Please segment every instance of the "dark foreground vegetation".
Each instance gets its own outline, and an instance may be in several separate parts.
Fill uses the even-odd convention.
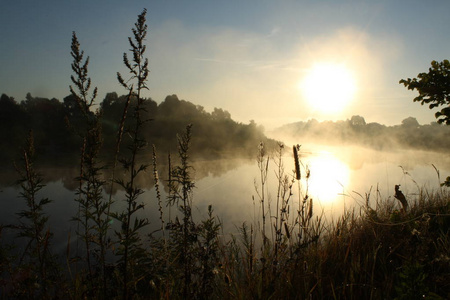
[[[314,201],[303,193],[296,199],[291,195],[297,193],[300,186],[299,179],[309,175],[294,158],[290,167],[297,169],[292,174],[284,172],[282,157],[286,152],[283,146],[269,158],[262,144],[256,159],[261,173],[257,176],[258,188],[256,192],[261,219],[238,225],[239,233],[233,235],[221,232],[222,224],[214,215],[213,207],[209,207],[206,219],[193,218],[194,185],[188,158],[190,128],[179,140],[179,163],[173,165],[170,173],[158,179],[167,181],[170,188],[167,199],[161,199],[159,181],[155,182],[154,192],[160,208],[160,220],[150,220],[138,217],[135,213],[144,208],[145,203],[139,201],[143,191],[117,180],[126,190],[125,209],[117,211],[123,204],[110,202],[98,194],[98,187],[108,190],[108,185],[97,181],[96,177],[80,179],[80,188],[74,197],[80,204],[73,221],[80,224],[75,236],[68,236],[66,252],[62,253],[52,251],[52,229],[47,224],[46,205],[51,201],[61,201],[67,199],[42,199],[39,195],[43,186],[37,170],[33,168],[32,143],[29,139],[20,170],[22,193],[27,208],[19,212],[20,222],[16,224],[2,224],[0,233],[15,232],[19,241],[26,241],[27,247],[18,247],[2,239],[0,246],[2,277],[0,283],[0,289],[3,299],[231,299],[446,299],[450,297],[450,238],[450,195],[447,189],[432,191],[424,190],[415,198],[410,198],[408,210],[404,212],[394,198],[382,200],[376,195],[366,194],[367,205],[357,210],[347,211],[337,220],[328,223],[320,216],[313,215]],[[276,199],[269,204],[266,189],[268,172],[276,171],[279,179]],[[180,211],[170,218],[163,213],[166,204]],[[151,233],[146,229],[149,222],[160,224],[160,229]],[[72,239],[79,239],[79,246],[75,247]]]
[[[145,129],[155,125],[157,119],[150,121],[152,108],[159,111],[161,107],[142,97],[148,73],[148,63],[144,56],[146,31],[145,10],[139,16],[130,39],[131,59],[124,53],[124,62],[130,73],[126,80],[118,73],[118,81],[126,91],[126,96],[111,102],[103,102],[101,109],[94,111],[93,105],[97,92],[91,89],[91,81],[87,74],[88,60],[84,58],[75,32],[72,39],[73,75],[72,97],[74,101],[66,123],[77,138],[70,144],[80,151],[60,151],[78,159],[79,173],[74,200],[79,204],[72,221],[77,224],[76,233],[68,235],[65,253],[55,253],[46,208],[49,203],[60,199],[47,199],[40,196],[45,186],[36,163],[36,148],[57,151],[57,145],[39,144],[46,138],[30,131],[21,142],[21,159],[15,162],[25,208],[18,213],[18,224],[1,224],[0,236],[13,231],[26,246],[20,247],[2,238],[0,242],[0,291],[3,299],[423,299],[450,299],[450,200],[448,190],[444,188],[434,191],[424,190],[403,209],[392,199],[380,200],[377,195],[366,194],[366,205],[357,211],[347,211],[339,219],[329,222],[313,213],[314,202],[301,185],[309,179],[309,171],[301,164],[298,145],[288,150],[281,144],[273,151],[269,151],[265,143],[257,143],[256,159],[259,169],[254,200],[260,212],[261,219],[238,225],[239,235],[231,235],[221,232],[222,224],[215,216],[213,208],[209,206],[206,219],[197,219],[193,214],[194,179],[191,158],[197,149],[190,146],[201,143],[199,120],[179,131],[178,127],[170,128],[170,123],[157,129],[171,134],[177,132],[176,149],[172,154],[160,156],[156,145],[150,146],[149,140],[155,138]],[[139,178],[153,174],[159,220],[150,220],[145,217],[144,189],[139,184]],[[243,137],[253,132],[248,125],[233,124],[225,112],[218,110],[209,119],[219,118],[231,128],[241,128]],[[271,200],[267,195],[268,173],[277,173],[278,187]],[[123,198],[114,202],[112,196],[114,187],[123,190]],[[169,165],[167,174],[160,173],[158,166],[163,159]],[[293,156],[292,166],[285,166],[283,157]],[[176,209],[177,213],[166,216],[164,206]],[[159,230],[149,232],[149,222],[159,225]],[[167,198],[162,197],[161,189],[163,182],[167,189]],[[198,112],[199,108],[184,102],[185,107]],[[5,98],[15,110],[21,107]],[[108,113],[103,108],[118,105]],[[178,101],[173,97],[164,102]],[[295,169],[291,174],[284,169]]]

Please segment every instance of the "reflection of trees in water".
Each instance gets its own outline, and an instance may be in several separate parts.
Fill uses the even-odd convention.
[[[400,165],[407,169],[412,169],[419,165],[424,165],[432,168],[431,164],[433,164],[439,169],[450,170],[450,157],[437,152],[418,150],[414,150],[400,149],[388,151],[380,151],[359,146],[332,146],[320,144],[303,144],[302,149],[305,157],[315,155],[320,151],[327,151],[331,153],[338,159],[345,163],[351,170],[358,170],[363,169],[366,164],[390,163],[396,165]],[[246,159],[232,158],[230,159],[207,160],[201,159],[193,160],[193,166],[195,170],[195,180],[198,181],[207,177],[219,177],[226,173],[239,167],[244,163],[253,163],[253,158]],[[75,179],[79,174],[79,167],[73,166],[44,166],[36,168],[43,174],[44,183],[61,181],[64,187],[69,190],[73,191],[79,186]],[[12,166],[11,168],[4,168],[0,173],[0,186],[10,186],[14,185],[18,177]],[[167,157],[160,157],[158,160],[158,173],[163,184],[164,184],[168,177]],[[149,189],[153,188],[154,180],[152,172],[148,171],[138,178],[140,184],[144,189]],[[107,179],[111,177],[111,170],[105,169],[102,176]],[[118,174],[123,174],[121,169],[118,169]]]
[[[195,181],[198,181],[204,178],[209,177],[219,177],[227,172],[235,169],[242,165],[243,161],[247,162],[250,160],[240,159],[220,159],[218,160],[201,160],[193,161],[192,165],[194,169],[194,173],[193,171]],[[137,178],[137,183],[145,189],[152,189],[154,186],[154,177],[152,172],[148,171],[143,175]],[[165,191],[168,192],[167,185],[169,167],[167,163],[162,163],[158,165],[158,174],[160,181],[164,186]],[[110,177],[110,174],[105,175]],[[120,174],[120,169],[118,173]]]
[[[46,166],[36,166],[36,170],[42,175],[43,182],[41,183],[46,184],[50,182],[55,182],[61,180],[65,188],[69,190],[75,190],[78,186],[74,179],[78,176],[79,169],[78,171],[75,167],[70,167],[66,166],[62,167],[56,166]],[[19,177],[17,173],[12,166],[9,168],[5,168],[0,171],[0,187],[2,186],[6,187],[15,185]]]
[[[195,180],[197,181],[207,177],[220,177],[225,173],[234,169],[242,165],[242,161],[248,163],[250,159],[221,159],[217,160],[197,160],[192,163],[195,173]],[[79,174],[79,168],[66,166],[62,167],[54,166],[43,166],[38,170],[42,175],[44,184],[51,182],[61,181],[64,187],[70,191],[74,191],[78,188],[79,184],[75,179]],[[11,186],[15,184],[18,178],[17,174],[11,167],[11,169],[0,171],[0,186]],[[154,185],[154,177],[151,171],[147,171],[147,172],[138,177],[138,184],[145,189],[151,189]],[[168,177],[169,168],[165,162],[158,165],[158,173],[161,181],[164,185],[164,188],[167,188],[165,184]],[[112,176],[112,170],[106,169],[103,172],[103,176],[106,180]],[[116,176],[124,175],[122,170],[118,168]],[[118,187],[116,186],[113,192],[116,193]]]

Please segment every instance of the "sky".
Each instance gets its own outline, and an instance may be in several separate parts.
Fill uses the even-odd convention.
[[[252,120],[270,130],[284,124],[312,119],[333,121],[349,119],[354,115],[363,116],[366,121],[394,125],[411,116],[416,118],[421,125],[435,121],[434,112],[412,100],[418,93],[407,89],[398,81],[427,71],[432,60],[450,59],[449,17],[450,1],[444,0],[417,1],[413,0],[308,1],[298,0],[247,0],[243,1],[181,0],[124,1],[110,0],[39,0],[0,0],[0,91],[21,102],[29,91],[33,97],[57,98],[62,101],[69,93],[71,66],[70,45],[73,30],[77,34],[81,47],[90,58],[89,75],[99,91],[98,104],[108,92],[127,93],[116,81],[116,72],[128,77],[122,62],[123,53],[129,50],[128,39],[138,15],[146,7],[148,30],[146,44],[150,70],[148,89],[144,94],[159,103],[168,95],[175,94],[180,98],[202,106],[210,113],[215,107],[229,111],[234,120],[245,123]],[[343,65],[353,76],[355,89],[353,97],[337,111],[327,112],[314,107],[302,91],[302,83],[316,64]],[[319,89],[328,90],[331,96],[338,87],[328,75]]]

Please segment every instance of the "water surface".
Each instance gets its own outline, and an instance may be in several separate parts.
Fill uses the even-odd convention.
[[[327,219],[339,216],[347,209],[364,207],[366,198],[370,194],[370,205],[374,206],[376,201],[380,199],[397,202],[393,197],[395,185],[400,184],[403,192],[410,201],[414,200],[423,187],[432,192],[440,189],[439,183],[450,173],[450,159],[443,154],[430,151],[399,150],[391,151],[378,151],[357,147],[335,147],[319,145],[303,145],[301,149],[302,179],[300,183],[294,182],[290,201],[292,213],[298,209],[299,200],[307,193],[314,200],[314,211],[316,215],[323,213]],[[260,172],[255,159],[240,159],[194,162],[196,185],[193,195],[194,217],[199,218],[206,218],[208,205],[212,205],[215,213],[222,223],[225,233],[237,232],[236,227],[244,222],[256,224],[261,221],[261,200],[256,190],[261,194]],[[62,248],[66,243],[70,231],[73,237],[77,224],[71,220],[78,208],[75,191],[77,184],[73,179],[77,176],[77,170],[62,169],[55,167],[41,170],[46,185],[38,195],[50,198],[53,202],[47,206],[47,212],[50,216],[49,223]],[[25,207],[25,200],[19,197],[20,189],[12,184],[18,177],[16,173],[1,174],[0,200],[2,224],[18,223],[16,213]],[[147,205],[141,216],[149,218],[152,230],[160,227],[158,207],[153,179],[149,172],[138,182],[146,190],[140,200]],[[276,160],[270,159],[269,164],[268,179],[264,189],[266,210],[272,209],[272,215],[276,206],[277,191]],[[294,161],[289,147],[283,155],[284,172],[290,179],[293,175]],[[116,203],[112,208],[118,212],[124,207],[122,203],[124,196],[123,191],[117,190],[113,196]],[[176,209],[164,211],[165,222],[176,214]],[[166,196],[164,186],[161,185],[163,203]],[[306,169],[310,169],[310,178],[306,180]],[[168,177],[160,173],[162,179]]]

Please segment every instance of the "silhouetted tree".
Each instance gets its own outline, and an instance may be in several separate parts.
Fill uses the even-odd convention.
[[[218,108],[214,108],[214,110],[211,114],[212,118],[216,120],[227,120],[231,119],[231,116],[229,112],[225,110]]]
[[[33,129],[35,133],[36,151],[39,154],[49,154],[54,159],[62,154],[67,150],[66,143],[67,140],[70,135],[66,125],[63,103],[54,98],[50,99],[38,97],[33,97],[29,92],[26,96],[26,100],[21,102],[21,106],[27,115],[27,122],[23,126],[29,130]]]
[[[0,144],[0,161],[11,161],[19,151],[21,143],[26,138],[28,130],[23,125],[28,122],[26,113],[21,106],[19,106],[12,96],[10,97],[3,93],[0,98],[0,139],[4,142]]]
[[[350,120],[350,124],[353,126],[364,126],[366,125],[366,121],[365,120],[362,116],[357,115],[353,115],[355,116],[352,116]]]
[[[445,123],[450,126],[450,63],[447,59],[440,62],[432,60],[428,73],[419,73],[416,78],[403,79],[398,82],[401,83],[410,90],[416,90],[419,92],[419,96],[415,97],[413,101],[423,104],[429,104],[429,108],[432,109],[437,107],[446,106],[439,111],[435,113],[435,117],[438,119],[438,123]]]
[[[177,146],[176,141],[173,137],[179,132],[183,132],[187,124],[194,124],[196,133],[192,138],[192,156],[210,159],[215,159],[233,156],[253,156],[255,146],[263,140],[268,147],[276,146],[276,142],[264,136],[262,126],[253,121],[248,124],[239,123],[233,120],[229,112],[221,108],[216,108],[211,112],[206,112],[204,108],[189,101],[179,99],[177,95],[169,95],[159,105],[150,98],[146,99],[142,98],[145,108],[140,111],[141,120],[152,120],[151,125],[141,127],[143,137],[152,137],[152,142],[161,152],[174,151]],[[74,95],[66,96],[61,103],[56,99],[50,99],[35,97],[28,93],[25,99],[19,104],[13,99],[4,94],[0,97],[0,137],[11,142],[0,145],[0,160],[4,162],[12,159],[30,129],[33,129],[40,161],[49,159],[53,162],[57,154],[67,163],[77,160],[81,139],[78,133],[88,131],[85,112],[90,118],[94,118],[94,111],[85,110]],[[103,161],[112,160],[116,146],[116,137],[128,95],[119,96],[115,91],[106,94],[100,106],[103,147],[101,151],[101,157]],[[125,121],[124,128],[131,128],[135,122],[133,115],[138,102],[136,95],[131,95]],[[335,124],[319,126],[319,121],[313,120],[308,122],[308,126],[320,133],[322,127],[331,127]],[[124,140],[120,152],[124,155],[130,142],[129,138]],[[302,126],[306,126],[306,121]]]
[[[408,117],[402,121],[402,126],[403,126],[407,128],[418,128],[420,125],[417,120],[416,118],[412,117]]]
[[[446,106],[434,114],[438,123],[443,124],[450,125],[450,64],[449,60],[443,60],[441,63],[433,60],[429,69],[428,73],[419,73],[416,78],[403,79],[398,82],[401,83],[410,90],[416,90],[419,92],[419,96],[415,97],[413,101],[420,102],[422,105],[426,103],[429,104],[429,108],[431,109],[443,106]],[[450,187],[450,175],[443,184],[444,185]]]

